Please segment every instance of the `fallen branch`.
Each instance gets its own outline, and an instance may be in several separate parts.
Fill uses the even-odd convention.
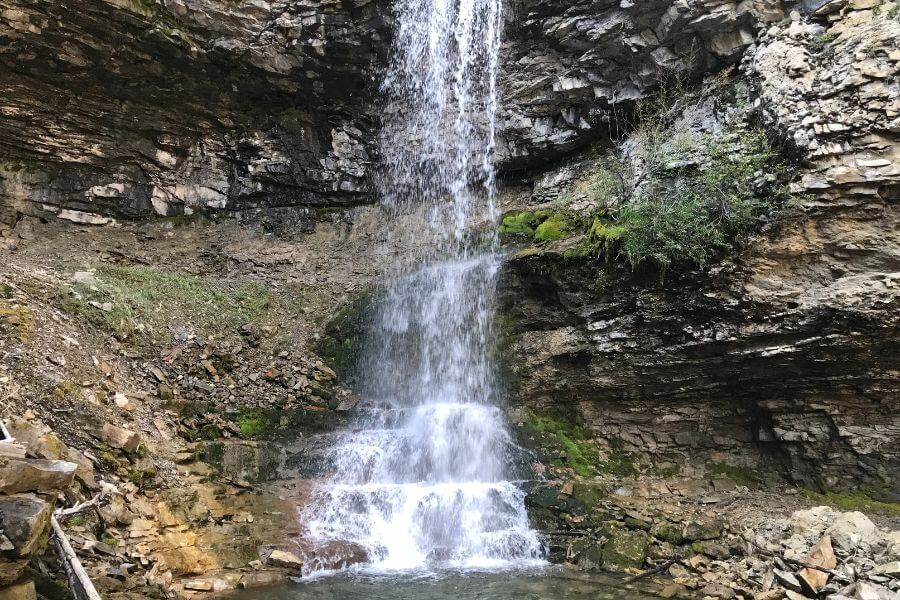
[[[694,573],[700,572],[694,567],[677,557],[669,559],[660,565],[651,569],[629,578],[624,581],[623,585],[629,584],[650,576],[662,573],[671,567],[672,565],[677,564]]]
[[[55,516],[51,516],[51,525],[53,530],[54,544],[69,581],[71,591],[76,600],[102,600],[68,540],[67,536],[59,524]]]
[[[640,580],[647,577],[658,574],[663,572],[673,565],[679,562],[679,559],[671,559],[654,568],[631,577],[623,581],[623,586]]]
[[[76,503],[74,506],[65,509],[61,508],[56,510],[53,514],[58,518],[62,518],[74,515],[84,511],[90,508],[96,507],[99,503],[102,497],[101,493],[97,493],[91,500],[80,503]]]

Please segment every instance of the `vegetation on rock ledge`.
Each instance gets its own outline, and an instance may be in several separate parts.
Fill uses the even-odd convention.
[[[661,132],[643,136],[642,145],[651,147],[637,156],[599,160],[590,190],[601,207],[594,215],[583,242],[569,256],[595,256],[611,260],[621,257],[634,267],[650,262],[663,271],[675,264],[705,265],[733,243],[754,229],[759,220],[786,202],[788,195],[786,188],[777,181],[784,168],[763,131],[755,130],[736,134],[705,134],[693,136],[675,145],[664,145]]]
[[[677,98],[671,101],[665,96],[640,108],[634,132],[614,149],[597,157],[581,192],[588,207],[567,208],[562,199],[551,209],[542,208],[505,215],[500,226],[501,235],[528,238],[535,243],[550,243],[562,240],[572,240],[562,254],[570,259],[624,260],[634,268],[650,265],[663,273],[675,266],[705,266],[758,229],[786,204],[791,196],[785,183],[790,173],[785,160],[764,130],[750,126],[747,115],[735,120],[711,112],[699,120],[690,111],[701,111],[708,98]],[[717,95],[727,93],[725,79],[713,85]]]
[[[195,275],[140,266],[103,266],[98,269],[95,281],[78,282],[60,294],[62,307],[69,312],[85,315],[91,322],[107,329],[121,339],[128,338],[138,331],[152,338],[160,338],[169,326],[181,324],[212,330],[226,328],[233,329],[262,318],[272,302],[271,290],[261,284],[247,284],[231,288],[217,286]]]

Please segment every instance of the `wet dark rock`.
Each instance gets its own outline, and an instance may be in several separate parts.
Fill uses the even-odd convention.
[[[50,530],[50,519],[53,508],[51,504],[35,495],[27,494],[18,494],[7,496],[0,496],[0,529],[11,548],[3,551],[4,556],[29,557],[46,545]]]

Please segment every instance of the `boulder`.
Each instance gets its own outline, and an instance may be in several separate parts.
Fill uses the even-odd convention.
[[[832,508],[827,506],[818,506],[809,509],[796,511],[790,516],[790,525],[794,534],[807,538],[813,538],[821,536],[824,531],[838,515],[839,513]]]
[[[682,534],[684,541],[699,541],[717,539],[721,537],[724,527],[724,523],[719,520],[711,520],[709,521],[691,521],[685,524]]]
[[[15,494],[23,492],[38,492],[53,493],[61,491],[71,486],[78,465],[67,461],[34,459],[19,459],[0,457],[0,492],[7,494]]]
[[[12,417],[7,422],[7,426],[16,441],[24,445],[29,455],[39,458],[51,460],[64,460],[77,463],[76,477],[91,489],[96,489],[96,480],[94,475],[92,462],[79,451],[66,445],[44,424],[36,420],[28,420],[21,417]]]
[[[307,571],[330,570],[342,569],[356,564],[365,563],[370,559],[366,548],[357,543],[344,541],[334,541],[324,544],[318,545],[312,548],[302,551],[299,559]]]
[[[141,442],[140,436],[135,432],[107,423],[103,426],[101,433],[101,439],[109,445],[114,448],[120,449],[128,453],[132,453],[136,452]]]
[[[812,548],[805,560],[806,563],[826,569],[835,569],[837,562],[832,546],[830,536],[824,536],[816,546]],[[809,568],[803,568],[798,573],[799,580],[804,589],[804,593],[814,596],[827,584],[829,576],[827,572]]]
[[[6,559],[0,556],[0,595],[5,591],[3,586],[8,586],[18,581],[24,572],[28,564],[28,559]]]
[[[45,545],[49,535],[52,506],[47,502],[33,495],[20,494],[9,496],[0,496],[0,527],[4,536],[13,546],[12,554],[17,557],[28,557],[38,551]]]
[[[887,589],[881,586],[865,582],[859,582],[854,597],[858,600],[896,600],[896,596]]]
[[[731,588],[718,582],[710,582],[701,589],[701,593],[705,597],[719,598],[725,600],[731,599],[736,597],[735,591]]]
[[[265,563],[273,566],[300,571],[303,566],[302,560],[294,554],[283,550],[273,549],[267,553],[264,559]]]
[[[645,561],[649,544],[649,535],[641,530],[623,530],[615,533],[603,548],[603,565],[611,569],[640,568]]]
[[[900,531],[892,531],[887,534],[887,556],[893,559],[900,560]]]
[[[0,589],[0,600],[36,600],[37,596],[35,587],[33,581],[19,581],[7,587]]]
[[[900,579],[900,561],[891,561],[893,562],[884,563],[877,566],[873,569],[872,573],[877,574],[884,575]]]
[[[865,548],[870,547],[881,539],[877,528],[873,522],[861,512],[855,511],[840,514],[826,531],[835,545],[845,551],[851,551],[861,546]]]

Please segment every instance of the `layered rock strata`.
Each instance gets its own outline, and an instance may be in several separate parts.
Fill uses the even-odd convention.
[[[793,209],[739,251],[707,270],[670,275],[663,285],[652,274],[638,275],[622,264],[579,264],[551,247],[519,254],[507,265],[507,308],[521,327],[515,351],[525,359],[521,371],[523,403],[540,411],[557,411],[593,429],[604,439],[622,441],[624,451],[693,467],[726,461],[749,468],[773,469],[797,483],[847,488],[863,483],[896,487],[900,463],[900,409],[898,398],[898,224],[898,57],[893,43],[900,37],[900,21],[860,1],[823,20],[796,20],[769,29],[744,59],[742,80],[750,86],[746,103],[759,121],[789,138],[785,153],[796,157]],[[540,173],[528,194],[532,203],[560,198],[590,163]]]
[[[75,5],[37,0],[8,0],[0,4],[0,88],[2,95],[0,190],[7,219],[12,211],[59,217],[81,223],[105,223],[105,217],[171,216],[206,209],[239,210],[258,207],[309,207],[358,203],[367,193],[373,124],[367,108],[373,65],[382,61],[387,11],[376,2],[309,2],[235,3],[212,0],[93,0]]]

